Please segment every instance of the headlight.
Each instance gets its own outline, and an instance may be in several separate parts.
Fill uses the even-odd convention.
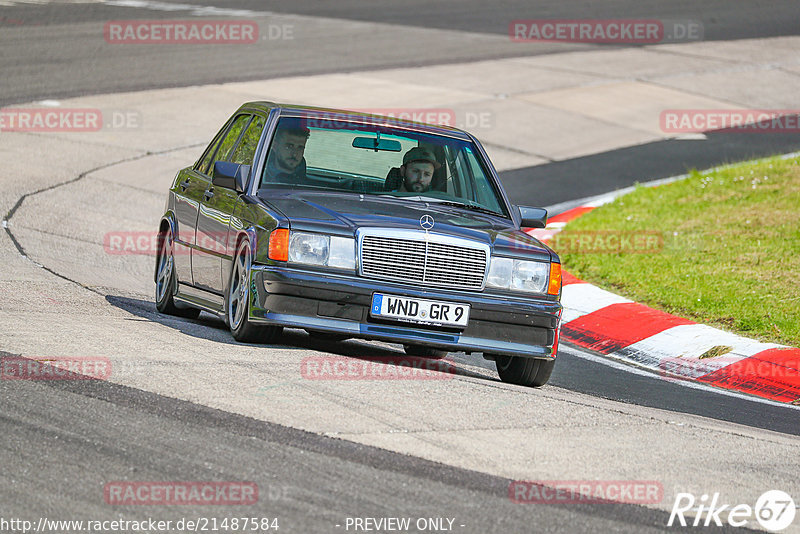
[[[486,287],[491,287],[516,291],[535,293],[544,293],[548,288],[550,263],[520,260],[498,257],[492,257]]]
[[[492,257],[491,262],[490,269],[486,285],[492,287],[503,288],[507,289],[510,287],[511,277],[513,269],[513,260],[509,258]]]
[[[549,263],[535,262],[515,260],[512,276],[511,285],[511,289],[520,291],[542,293],[546,292],[548,280]]]
[[[290,236],[289,243],[288,262],[293,263],[322,266],[355,270],[355,239],[292,231]]]
[[[340,237],[331,235],[330,240],[328,266],[343,269],[355,270],[355,240],[351,238]]]
[[[327,261],[329,253],[329,238],[323,235],[295,232],[291,232],[290,236],[288,262],[315,265],[325,265]]]

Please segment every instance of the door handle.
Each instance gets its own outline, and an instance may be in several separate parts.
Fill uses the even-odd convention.
[[[204,194],[204,199],[207,201],[211,199],[214,195],[214,191],[213,188],[210,188],[206,190]]]
[[[185,191],[191,183],[192,182],[188,179],[184,180],[186,181],[180,183],[179,186],[184,193]]]

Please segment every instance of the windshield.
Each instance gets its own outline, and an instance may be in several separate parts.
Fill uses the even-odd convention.
[[[388,195],[416,200],[446,203],[507,216],[501,196],[480,158],[473,143],[448,137],[407,131],[384,125],[360,124],[327,119],[281,118],[278,123],[259,184],[259,189],[290,186],[377,195]]]

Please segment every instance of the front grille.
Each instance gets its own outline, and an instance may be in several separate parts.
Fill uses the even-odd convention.
[[[483,288],[487,264],[487,253],[485,249],[448,242],[438,239],[426,239],[424,233],[415,232],[419,238],[411,238],[383,235],[365,235],[361,243],[361,274],[366,277],[415,283],[424,285],[472,290],[479,290]],[[444,238],[445,241],[456,241],[456,238]]]

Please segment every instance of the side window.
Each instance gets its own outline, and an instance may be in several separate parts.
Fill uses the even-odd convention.
[[[237,141],[247,126],[252,116],[250,115],[241,115],[236,117],[221,143],[217,152],[213,159],[214,162],[219,161],[230,161],[229,157],[232,150]],[[211,168],[213,169],[213,163]]]
[[[226,156],[246,125],[250,115],[239,115],[233,121],[224,133],[220,133],[208,148],[203,156],[202,160],[197,167],[198,171],[208,176],[213,168],[213,162],[224,160],[224,154]]]
[[[200,172],[207,175],[208,168],[212,159],[218,148],[220,143],[224,136],[220,133],[212,142],[206,150],[196,168]]]
[[[264,127],[264,118],[256,115],[253,121],[252,121],[242,137],[231,158],[230,161],[234,163],[251,165],[253,161],[254,155]]]

